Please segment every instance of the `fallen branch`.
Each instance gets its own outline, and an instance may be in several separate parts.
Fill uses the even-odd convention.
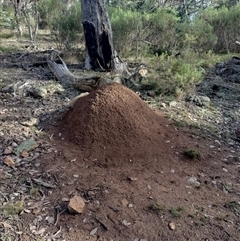
[[[122,84],[136,91],[139,90],[139,86],[138,82],[141,82],[142,78],[145,76],[148,71],[144,68],[139,68],[136,72],[132,73],[129,72],[125,63],[125,70],[121,71],[121,74],[111,75],[111,77],[105,73],[101,73],[101,74],[82,77],[77,76],[70,72],[70,71],[62,59],[56,51],[52,51],[48,58],[47,62],[50,69],[58,81],[64,85],[71,85],[80,90],[90,92],[100,87],[108,84],[113,82]],[[122,76],[124,72],[125,76]]]
[[[62,59],[57,53],[53,51],[50,55],[47,61],[48,65],[50,69],[53,73],[57,80],[63,84],[73,85],[75,87],[81,90],[86,91],[91,91],[98,88],[100,86],[107,84],[107,80],[102,77],[103,76],[97,75],[89,76],[85,77],[81,77],[77,76],[70,72],[66,65]]]

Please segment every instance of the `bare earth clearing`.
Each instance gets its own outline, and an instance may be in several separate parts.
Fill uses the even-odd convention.
[[[211,98],[211,105],[199,107],[192,102],[179,101],[167,103],[163,101],[157,103],[148,97],[153,110],[132,91],[118,84],[108,86],[79,99],[73,108],[68,107],[69,101],[80,92],[72,87],[63,87],[55,81],[48,68],[44,64],[37,66],[29,65],[38,62],[45,62],[47,54],[41,53],[30,53],[23,56],[23,52],[12,55],[1,54],[0,93],[0,210],[0,240],[70,240],[123,240],[132,241],[149,240],[211,240],[240,240],[240,185],[239,112],[239,92],[232,97],[230,93],[211,95],[212,82],[223,81],[212,72],[198,90]],[[86,205],[82,214],[71,214],[67,208],[70,198],[76,195],[83,197]],[[79,65],[71,65],[70,69],[80,75]]]

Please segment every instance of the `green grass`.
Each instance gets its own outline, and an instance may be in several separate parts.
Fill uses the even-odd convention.
[[[7,46],[7,47],[0,45],[0,52],[5,53],[11,53],[19,51],[17,50],[19,49],[15,46]]]
[[[157,203],[153,203],[150,207],[150,209],[156,212],[160,212],[165,210],[165,207],[161,204]]]
[[[171,208],[169,211],[173,218],[180,218],[181,217],[181,213],[184,211],[184,207],[182,206],[180,206],[176,208]]]
[[[201,154],[196,150],[191,148],[189,148],[185,150],[183,154],[188,158],[192,160],[199,159],[201,158]]]

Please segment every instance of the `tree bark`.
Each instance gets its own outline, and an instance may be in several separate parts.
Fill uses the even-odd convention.
[[[102,69],[107,71],[112,70],[116,68],[115,63],[115,53],[113,45],[112,32],[111,26],[108,14],[105,5],[104,0],[81,0],[82,12],[82,22],[84,30],[86,49],[85,69]]]

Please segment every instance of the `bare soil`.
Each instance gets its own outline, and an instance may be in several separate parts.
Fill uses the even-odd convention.
[[[5,55],[1,54],[1,87],[21,81],[28,84],[30,89],[34,86],[46,87],[48,91],[45,98],[33,97],[28,90],[22,93],[18,91],[0,93],[0,140],[2,144],[0,148],[0,201],[1,207],[0,240],[107,240],[126,241],[179,240],[239,240],[240,208],[240,171],[239,144],[233,140],[230,142],[203,126],[181,124],[168,118],[179,112],[179,107],[173,108],[158,104],[153,110],[137,94],[123,86],[114,84],[103,87],[78,100],[72,109],[68,107],[69,100],[80,92],[70,87],[62,90],[47,68],[43,66],[22,69],[22,65],[13,65],[21,55]],[[70,214],[67,208],[69,199],[75,195],[83,197],[86,204],[83,214]],[[37,146],[17,154],[14,150],[20,146],[22,142],[30,139],[36,140]],[[6,212],[6,204],[15,204],[20,200],[23,208],[18,214]],[[34,53],[21,57],[21,62],[27,64],[31,58],[38,62],[41,55]],[[185,107],[182,113],[191,115],[192,119],[197,118],[190,107],[182,102],[181,108]],[[12,164],[6,161],[7,157],[13,160]],[[33,125],[28,122],[33,120],[38,120]],[[207,111],[210,111],[209,107],[201,107]],[[220,124],[216,123],[217,130]]]

